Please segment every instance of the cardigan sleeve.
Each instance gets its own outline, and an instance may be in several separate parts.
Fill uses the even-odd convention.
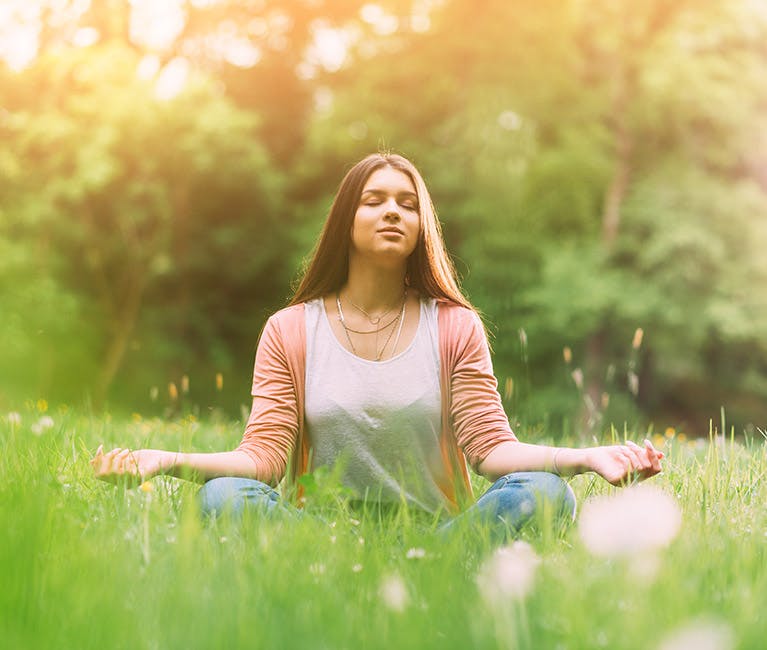
[[[298,411],[296,389],[290,371],[279,320],[272,316],[265,325],[257,347],[253,378],[252,393],[253,399],[251,411],[238,451],[246,452],[256,465],[256,475],[258,479],[271,484],[277,484],[285,473],[288,458],[294,447],[298,430]]]
[[[450,378],[451,402],[451,415],[457,443],[462,450],[472,468],[476,469],[498,443],[517,440],[511,429],[497,389],[497,380],[494,376],[488,343],[482,323],[476,313],[470,311],[470,317],[457,333],[455,359]]]

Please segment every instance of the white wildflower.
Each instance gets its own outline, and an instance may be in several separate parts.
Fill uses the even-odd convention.
[[[15,426],[19,426],[21,423],[21,417],[20,413],[16,412],[11,412],[7,414],[7,419],[9,423]]]
[[[397,612],[402,612],[407,607],[409,600],[408,592],[405,584],[401,577],[394,575],[390,575],[382,581],[379,592],[384,605],[390,609]]]
[[[697,620],[688,623],[674,630],[661,641],[658,650],[732,650],[735,646],[735,639],[734,634],[730,626],[723,622],[710,620]]]
[[[521,541],[516,541],[512,545],[499,548],[481,566],[476,578],[480,594],[487,603],[502,603],[510,599],[523,599],[530,591],[533,585],[537,567],[541,560],[530,545]]]
[[[352,570],[354,573],[358,573],[362,571],[363,567],[363,565],[358,563],[352,566]]]
[[[643,485],[627,488],[614,495],[598,497],[586,502],[580,515],[579,534],[587,549],[594,555],[607,557],[627,555],[657,550],[666,546],[677,536],[681,523],[681,510],[676,500],[658,488]]]
[[[422,548],[409,548],[406,553],[406,559],[417,559],[424,558],[426,554],[425,550]]]
[[[36,435],[40,435],[54,426],[54,420],[49,416],[42,416],[36,423],[31,426],[31,431]]]

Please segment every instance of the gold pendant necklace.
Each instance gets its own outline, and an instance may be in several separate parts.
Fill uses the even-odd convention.
[[[340,299],[340,292],[336,296],[336,302],[339,319],[349,344],[353,353],[358,356],[356,348],[349,333],[364,334],[376,333],[376,339],[374,346],[375,361],[381,361],[383,357],[384,353],[396,330],[397,334],[392,351],[392,357],[399,342],[406,312],[407,290],[405,290],[400,311],[389,323],[373,330],[363,331],[353,329],[347,326],[344,315]],[[392,327],[380,351],[378,349],[378,333],[390,327]],[[389,313],[390,309],[385,313]],[[381,318],[386,315],[384,313]]]

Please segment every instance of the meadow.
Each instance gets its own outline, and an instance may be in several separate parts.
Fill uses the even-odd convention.
[[[389,514],[350,511],[328,477],[316,477],[309,491],[308,517],[247,518],[237,526],[226,520],[202,523],[197,510],[194,484],[160,476],[141,487],[113,486],[94,480],[87,460],[99,443],[206,451],[230,449],[239,439],[242,424],[227,419],[108,417],[29,403],[24,409],[0,415],[0,578],[0,638],[5,648],[534,648],[719,649],[764,647],[767,582],[766,448],[763,437],[721,436],[713,429],[708,439],[690,441],[671,429],[663,436],[666,459],[663,473],[649,482],[654,489],[617,489],[587,474],[570,479],[579,501],[579,520],[562,535],[547,528],[499,550],[478,530],[461,530],[447,539],[434,535],[432,523],[403,509]],[[477,478],[477,492],[487,485]]]

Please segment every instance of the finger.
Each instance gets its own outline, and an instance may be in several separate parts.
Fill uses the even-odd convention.
[[[131,452],[131,449],[124,449],[114,456],[114,468],[117,473],[122,474],[126,472],[126,459],[128,459]]]
[[[639,446],[632,441],[627,441],[626,445],[632,452],[639,463],[637,469],[641,470],[650,468],[652,463],[645,449]]]
[[[88,461],[94,470],[100,465],[103,454],[103,445],[99,445],[93,457]]]
[[[132,475],[139,475],[139,466],[137,458],[134,450],[129,449],[124,451],[124,456],[122,456],[121,460],[123,472],[128,473]]]
[[[655,449],[652,444],[650,440],[646,439],[644,442],[647,456],[651,463],[651,467],[655,474],[661,471],[660,461],[663,456],[662,453]]]
[[[115,463],[115,458],[117,454],[121,451],[121,448],[115,448],[106,453],[101,456],[101,461],[99,471],[100,474],[104,475],[114,473]]]
[[[638,452],[632,448],[626,445],[624,453],[628,456],[631,463],[631,470],[639,472],[649,467],[649,462],[645,461],[642,457],[643,453]]]

